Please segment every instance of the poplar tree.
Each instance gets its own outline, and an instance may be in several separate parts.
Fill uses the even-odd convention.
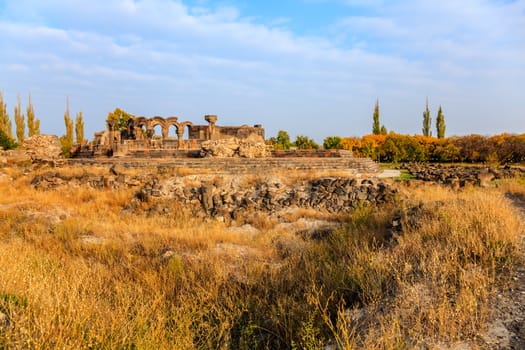
[[[430,111],[428,105],[428,98],[426,102],[426,107],[424,112],[423,113],[423,127],[422,129],[423,135],[428,137],[432,136],[431,127],[431,118]]]
[[[27,109],[27,117],[28,131],[28,135],[29,137],[40,134],[40,120],[36,119],[35,118],[34,109],[31,98],[31,95],[29,95],[29,99]]]
[[[381,127],[379,117],[379,104],[377,99],[376,102],[373,115],[373,124],[372,133],[376,135],[379,135],[381,132]]]
[[[15,126],[17,139],[20,144],[22,143],[25,137],[25,117],[21,109],[21,104],[20,95],[18,95],[17,102],[17,106],[15,106],[14,110]]]
[[[12,125],[11,121],[7,112],[7,105],[4,103],[3,98],[3,94],[0,90],[0,130],[8,137],[12,139],[13,138],[12,131]]]
[[[64,119],[66,131],[66,134],[60,137],[62,148],[62,153],[65,157],[69,157],[71,148],[73,146],[74,128],[74,124],[70,117],[69,100],[67,99],[66,111],[64,115]]]
[[[437,137],[440,138],[445,138],[445,129],[446,131],[445,119],[442,110],[441,106],[439,106],[438,112],[436,120]]]
[[[84,123],[83,119],[82,112],[80,112],[76,114],[75,123],[76,143],[81,145],[84,141]]]

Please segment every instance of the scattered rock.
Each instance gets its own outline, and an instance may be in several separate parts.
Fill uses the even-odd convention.
[[[493,180],[504,178],[511,178],[525,174],[525,169],[516,167],[507,166],[498,168],[483,166],[452,166],[440,164],[415,163],[403,164],[401,168],[408,170],[416,179],[446,185],[451,187],[456,190],[466,186],[471,186],[490,187]]]

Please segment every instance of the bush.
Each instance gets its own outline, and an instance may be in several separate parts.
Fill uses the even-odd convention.
[[[17,148],[18,144],[1,130],[0,131],[0,147],[4,150],[8,150]]]

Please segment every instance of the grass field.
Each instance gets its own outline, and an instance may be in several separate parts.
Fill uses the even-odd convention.
[[[274,227],[275,223],[262,216],[254,225],[261,229],[258,233],[246,234],[215,221],[194,218],[176,203],[170,203],[169,215],[147,210],[151,202],[132,205],[133,191],[96,190],[80,188],[40,191],[30,188],[31,176],[18,169],[3,169],[13,180],[0,180],[0,311],[4,316],[0,326],[0,348],[49,349],[293,349],[320,349],[329,343],[348,349],[397,349],[477,338],[489,317],[487,304],[496,283],[503,283],[519,257],[519,237],[523,230],[519,216],[507,193],[525,198],[524,184],[521,180],[509,181],[496,188],[484,189],[470,188],[458,193],[437,186],[406,189],[398,201],[382,208],[364,207],[338,218],[344,225],[330,235],[311,239]],[[300,215],[316,216],[321,214],[305,212]]]

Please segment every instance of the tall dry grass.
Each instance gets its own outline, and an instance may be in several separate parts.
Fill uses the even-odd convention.
[[[522,230],[517,212],[501,189],[471,190],[458,194],[439,188],[411,191],[409,200],[381,209],[362,207],[345,217],[336,217],[345,226],[331,235],[313,240],[287,232],[266,231],[271,225],[262,217],[254,218],[262,233],[250,234],[230,230],[223,223],[195,218],[176,203],[163,203],[169,214],[151,210],[152,202],[132,205],[134,192],[82,189],[39,191],[30,188],[31,175],[9,169],[15,182],[0,182],[0,310],[8,319],[8,324],[0,325],[0,348],[63,349],[198,349],[219,348],[246,349],[283,348],[318,349],[329,342],[335,342],[342,348],[404,348],[458,339],[476,338],[487,317],[487,301],[495,283],[506,276],[518,255],[518,237]],[[390,235],[391,223],[401,207],[405,205],[404,230]]]

